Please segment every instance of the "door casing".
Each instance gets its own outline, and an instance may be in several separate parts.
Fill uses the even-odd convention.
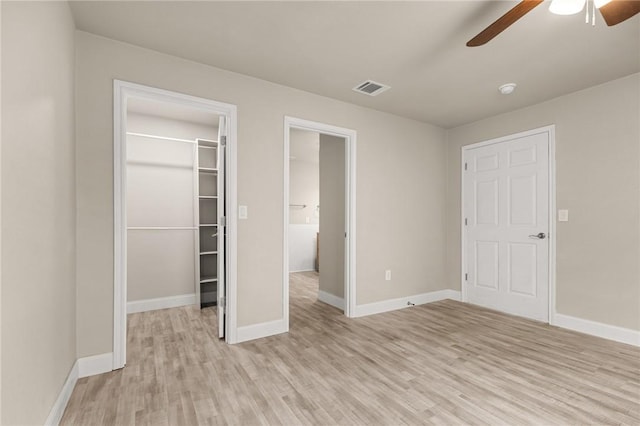
[[[468,302],[467,291],[467,283],[465,276],[467,265],[466,255],[467,251],[467,242],[466,227],[464,222],[465,214],[464,158],[467,150],[504,142],[515,139],[542,133],[547,133],[549,142],[548,158],[549,162],[549,189],[548,193],[549,199],[549,256],[548,263],[549,267],[548,312],[549,324],[555,325],[556,303],[556,175],[555,152],[555,124],[500,137],[464,146],[461,148],[460,165],[461,192],[460,197],[461,206],[460,215],[461,249],[461,259],[460,282],[463,302]]]
[[[126,154],[127,102],[129,98],[139,98],[170,103],[214,113],[225,116],[227,121],[227,145],[226,152],[227,178],[225,192],[227,200],[227,269],[227,304],[226,343],[236,343],[237,339],[237,155],[237,107],[233,105],[152,87],[114,79],[113,85],[114,95],[113,181],[114,185],[114,229],[113,342],[113,370],[123,368],[126,363],[126,327],[127,321],[126,296],[127,292],[126,227]]]
[[[356,169],[356,131],[327,124],[286,116],[284,116],[284,184],[283,209],[284,213],[283,230],[283,279],[282,283],[283,293],[283,315],[286,331],[289,331],[289,246],[288,242],[289,234],[288,230],[289,224],[289,175],[290,129],[306,130],[339,137],[345,139],[346,148],[345,154],[345,271],[344,314],[348,317],[354,317],[356,304]]]

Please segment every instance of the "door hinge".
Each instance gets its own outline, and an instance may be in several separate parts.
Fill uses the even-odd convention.
[[[468,224],[468,220],[466,217],[464,221],[465,226],[469,225]]]
[[[465,161],[464,168],[465,172],[468,168],[468,165]]]
[[[226,146],[227,138],[227,136],[221,136],[219,141],[222,146]]]
[[[465,281],[468,281],[468,273],[465,273]]]
[[[226,218],[227,217],[223,216],[221,217],[220,218],[220,226],[225,227],[226,225]]]
[[[226,298],[227,297],[223,296],[221,298],[220,296],[219,302],[219,306],[220,306],[224,308],[226,308]]]

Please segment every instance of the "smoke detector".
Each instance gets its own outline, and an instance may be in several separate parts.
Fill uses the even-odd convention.
[[[390,86],[375,82],[376,81],[368,80],[362,83],[351,89],[359,93],[365,94],[369,96],[376,96],[385,91],[391,88]]]

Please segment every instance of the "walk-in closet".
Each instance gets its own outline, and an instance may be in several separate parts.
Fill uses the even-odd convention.
[[[127,106],[126,135],[126,188],[127,312],[132,313],[194,304],[202,308],[215,307],[223,294],[224,278],[224,144],[220,142],[219,133],[224,124],[224,118],[212,113],[172,104],[142,99],[131,99]]]

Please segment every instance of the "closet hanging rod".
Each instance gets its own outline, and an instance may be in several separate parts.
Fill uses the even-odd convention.
[[[127,230],[196,230],[199,228],[195,227],[127,227]]]
[[[195,144],[197,143],[196,140],[190,140],[175,138],[160,136],[140,133],[132,132],[125,133],[129,136],[135,136],[153,139],[164,140],[166,141],[177,142]]]
[[[176,164],[149,161],[135,160],[127,160],[126,162],[127,164],[143,166],[160,167],[174,168],[194,170],[192,165]]]
[[[297,207],[303,209],[307,207],[307,205],[305,204],[289,204],[289,207]]]

